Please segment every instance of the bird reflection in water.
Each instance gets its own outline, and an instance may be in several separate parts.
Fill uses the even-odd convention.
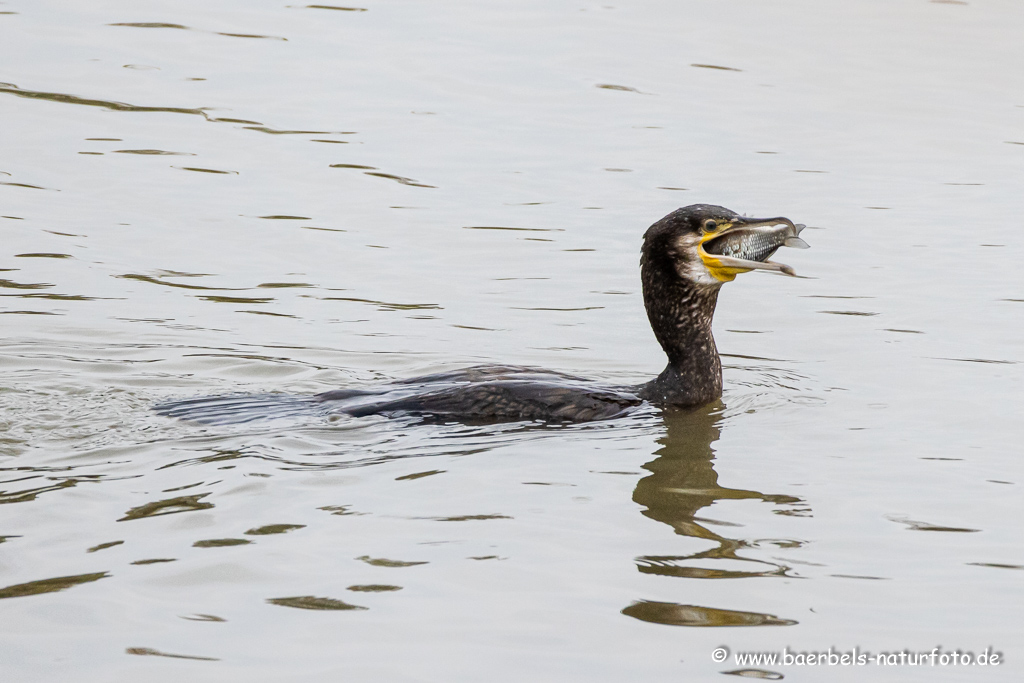
[[[644,507],[642,515],[668,525],[678,534],[714,542],[714,547],[697,553],[677,556],[646,555],[636,558],[639,571],[646,574],[701,579],[791,576],[789,567],[782,563],[746,556],[742,551],[770,544],[779,547],[798,547],[803,542],[783,539],[752,540],[729,538],[708,527],[728,527],[727,523],[698,518],[699,511],[720,500],[754,499],[786,507],[774,511],[783,514],[798,515],[807,513],[802,498],[720,486],[713,465],[715,454],[712,445],[721,437],[721,405],[712,405],[692,411],[667,411],[663,413],[666,429],[655,459],[642,466],[652,474],[641,479],[634,490],[633,501]],[[789,625],[797,622],[772,615],[662,602],[639,601],[624,609],[624,614],[646,621],[665,624],[695,626]],[[746,564],[751,568],[744,570],[707,567],[724,560]]]

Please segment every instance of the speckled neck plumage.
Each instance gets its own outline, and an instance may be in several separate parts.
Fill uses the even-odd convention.
[[[694,283],[680,277],[672,264],[646,251],[640,263],[645,306],[654,334],[668,357],[668,365],[658,377],[639,388],[639,395],[646,400],[661,406],[687,407],[705,404],[720,397],[722,392],[721,362],[712,333],[712,322],[720,286],[710,286]]]

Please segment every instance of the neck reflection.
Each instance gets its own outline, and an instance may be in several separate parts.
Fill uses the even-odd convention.
[[[700,510],[722,500],[754,499],[786,507],[773,511],[791,515],[806,514],[806,507],[801,499],[792,496],[765,494],[759,491],[721,487],[712,463],[715,457],[713,445],[721,435],[721,404],[692,411],[664,411],[666,433],[659,441],[661,447],[654,453],[657,457],[642,467],[652,473],[639,481],[632,499],[644,507],[643,513],[646,517],[671,526],[677,534],[711,542],[709,549],[687,555],[646,555],[635,558],[640,573],[694,579],[736,579],[740,578],[790,576],[790,568],[770,551],[766,554],[758,551],[766,547],[777,550],[802,546],[802,541],[779,539],[743,539],[726,537],[724,533],[739,533],[744,525],[698,517]],[[719,608],[711,606],[640,599],[624,608],[622,614],[647,622],[666,625],[696,627],[781,626],[794,625],[797,621],[762,612]],[[719,533],[708,527],[714,527],[736,531]]]
[[[711,541],[717,545],[707,550],[684,556],[642,556],[637,558],[638,568],[643,573],[692,578],[739,578],[761,576],[786,576],[790,568],[785,564],[742,555],[741,551],[769,545],[776,548],[803,545],[798,541],[779,539],[740,539],[728,537],[726,529],[739,529],[741,525],[697,516],[700,510],[720,500],[755,499],[787,507],[774,512],[793,515],[806,514],[802,499],[790,495],[767,494],[754,490],[736,489],[720,486],[713,464],[715,453],[713,445],[721,436],[721,404],[690,411],[664,411],[666,434],[658,441],[661,446],[655,453],[656,458],[642,467],[652,473],[638,482],[632,500],[645,508],[641,514],[670,526],[680,535]]]

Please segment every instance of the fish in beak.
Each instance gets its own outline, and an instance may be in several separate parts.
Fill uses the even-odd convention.
[[[698,251],[701,259],[712,276],[723,282],[732,281],[737,274],[757,270],[767,270],[795,276],[795,272],[790,266],[767,260],[782,246],[804,249],[810,247],[799,235],[806,226],[782,217],[763,219],[737,217],[730,222],[720,222],[701,236]]]

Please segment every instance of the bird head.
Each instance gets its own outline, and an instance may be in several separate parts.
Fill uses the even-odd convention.
[[[704,287],[718,288],[725,282],[732,281],[737,274],[757,270],[769,270],[795,276],[795,272],[788,266],[767,260],[781,245],[806,249],[807,245],[798,235],[804,227],[782,217],[768,218],[751,218],[742,216],[724,207],[706,204],[695,204],[674,211],[651,226],[644,235],[641,263],[674,271],[679,278]]]

